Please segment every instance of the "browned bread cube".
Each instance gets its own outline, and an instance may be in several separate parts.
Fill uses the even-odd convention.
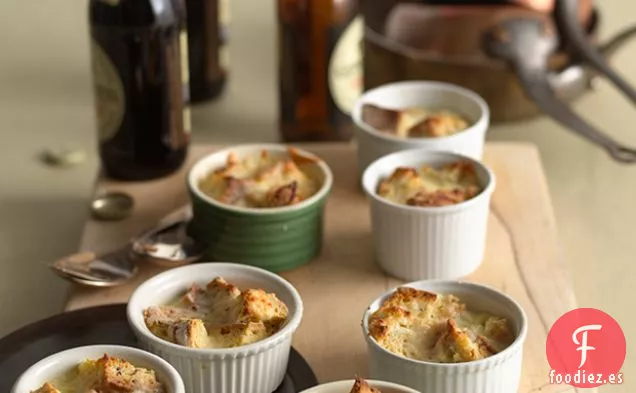
[[[366,380],[356,376],[355,382],[350,393],[381,393],[381,391],[377,389],[370,387]]]
[[[36,390],[30,392],[33,393],[61,393],[60,391],[55,388],[50,384],[49,383],[45,383],[43,386]]]

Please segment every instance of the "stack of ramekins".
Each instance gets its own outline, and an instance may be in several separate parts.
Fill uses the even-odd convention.
[[[466,276],[477,268],[483,259],[490,199],[495,187],[495,176],[481,161],[486,132],[489,124],[489,111],[486,103],[476,94],[460,87],[436,82],[402,82],[380,87],[369,91],[357,102],[352,115],[357,127],[358,160],[363,189],[370,199],[372,223],[376,260],[387,273],[405,280],[438,279],[454,279]],[[475,168],[482,193],[464,202],[445,206],[423,207],[394,203],[380,196],[376,192],[379,182],[400,167],[438,166],[458,160],[469,161]],[[404,138],[373,128],[362,119],[363,107],[368,104],[389,108],[442,108],[460,114],[466,118],[471,125],[466,129],[449,136],[422,138]]]
[[[495,174],[481,161],[486,134],[489,124],[489,109],[484,100],[476,94],[461,87],[439,82],[412,81],[389,84],[366,92],[356,104],[352,116],[355,123],[359,170],[363,189],[369,200],[376,261],[386,273],[406,281],[415,281],[403,286],[440,294],[458,296],[471,309],[505,317],[515,338],[508,347],[493,356],[473,361],[453,363],[417,360],[388,350],[380,345],[369,332],[369,318],[395,289],[383,295],[371,304],[363,317],[362,326],[369,350],[371,378],[399,383],[427,393],[509,393],[517,391],[520,379],[523,343],[526,335],[527,324],[524,312],[513,299],[492,288],[458,281],[476,270],[483,262],[490,202],[495,186]],[[474,167],[480,192],[470,199],[457,203],[438,206],[420,206],[397,203],[379,195],[378,190],[381,181],[388,178],[397,168],[418,168],[424,165],[435,168],[456,161],[467,162]],[[430,108],[447,110],[462,115],[470,125],[463,130],[448,136],[417,138],[400,136],[373,127],[365,121],[363,114],[366,105],[397,110],[404,108]]]

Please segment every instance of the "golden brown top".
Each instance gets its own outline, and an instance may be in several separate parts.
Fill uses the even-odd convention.
[[[237,287],[228,283],[221,277],[217,277],[204,288],[194,285],[181,297],[169,305],[152,306],[144,311],[145,324],[154,335],[172,343],[194,348],[227,348],[245,345],[264,339],[276,333],[282,328],[288,317],[288,307],[272,293],[268,293],[261,289],[247,289],[242,291]]]
[[[371,387],[367,382],[367,381],[359,377],[356,377],[354,384],[350,393],[381,393],[381,391],[377,389]]]
[[[481,191],[473,163],[462,161],[457,161],[444,165],[437,169],[425,165],[418,170],[413,167],[399,167],[386,179],[382,180],[378,186],[377,191],[378,195],[393,202],[406,205],[427,207],[453,205],[471,199]]]
[[[86,360],[79,364],[77,368],[53,381],[46,383],[40,388],[31,393],[167,393],[166,388],[157,379],[154,371],[137,367],[125,360],[105,355],[97,360]]]
[[[371,126],[380,131],[406,138],[431,138],[449,136],[461,132],[470,126],[467,120],[457,113],[446,110],[436,110],[414,107],[406,108],[397,110],[384,108],[375,105],[365,104],[362,110],[362,120]]]
[[[236,154],[230,153],[227,158],[225,166],[212,172],[199,182],[199,188],[205,194],[223,203],[236,206],[265,208],[287,206],[296,204],[312,196],[318,191],[319,187],[315,179],[308,175],[304,168],[315,163],[315,159],[300,154],[294,149],[290,147],[288,155],[282,157],[264,150],[259,154],[255,154],[239,159]]]
[[[32,393],[62,393],[54,387],[49,383],[48,382],[38,389],[31,392]]]
[[[514,341],[514,337],[505,318],[494,316],[486,313],[467,310],[466,305],[453,295],[441,295],[402,286],[384,301],[378,310],[371,315],[368,322],[370,335],[381,346],[391,352],[411,359],[441,363],[459,363],[483,359],[502,351]]]

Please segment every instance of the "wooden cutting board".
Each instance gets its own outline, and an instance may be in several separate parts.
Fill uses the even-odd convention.
[[[562,260],[557,242],[555,219],[537,149],[533,145],[514,143],[489,143],[485,150],[485,161],[497,175],[497,186],[493,196],[488,232],[486,257],[482,266],[467,279],[496,287],[514,297],[525,309],[529,318],[529,331],[525,348],[523,376],[520,393],[575,392],[575,388],[549,384],[545,347],[547,332],[554,321],[566,312],[576,307],[571,282]],[[305,313],[303,321],[294,338],[294,345],[311,364],[321,382],[352,378],[354,374],[367,375],[366,347],[360,325],[363,312],[370,302],[389,288],[399,285],[401,281],[385,276],[373,262],[370,221],[367,201],[360,191],[356,168],[355,149],[351,144],[313,144],[299,146],[311,151],[323,158],[334,171],[335,183],[326,209],[324,246],[320,257],[305,266],[283,274],[299,291],[305,303]],[[98,179],[96,192],[107,190],[126,191],[134,196],[136,203],[134,215],[125,221],[108,223],[93,221],[86,222],[80,249],[104,252],[125,245],[129,239],[188,202],[185,184],[185,171],[196,159],[215,150],[215,146],[193,146],[188,166],[177,174],[157,181],[134,183],[123,183]],[[136,279],[122,287],[107,289],[91,289],[71,285],[66,309],[70,310],[102,304],[126,302],[134,288],[145,279],[159,272],[160,268],[145,265]]]

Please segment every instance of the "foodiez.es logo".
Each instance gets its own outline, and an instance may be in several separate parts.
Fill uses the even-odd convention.
[[[600,310],[589,308],[582,308],[570,311],[557,320],[550,330],[546,344],[546,355],[551,368],[548,381],[552,384],[567,384],[574,387],[585,388],[590,388],[608,384],[622,384],[624,375],[620,371],[626,356],[626,345],[624,333],[619,325],[611,316]]]
[[[601,330],[602,326],[600,325],[585,325],[575,330],[573,334],[572,339],[576,344],[581,344],[581,346],[577,348],[577,351],[581,351],[581,362],[579,366],[579,369],[583,367],[587,359],[587,350],[594,350],[595,348],[587,345],[588,341],[588,330]],[[582,333],[582,342],[578,341],[577,337],[579,333]]]

